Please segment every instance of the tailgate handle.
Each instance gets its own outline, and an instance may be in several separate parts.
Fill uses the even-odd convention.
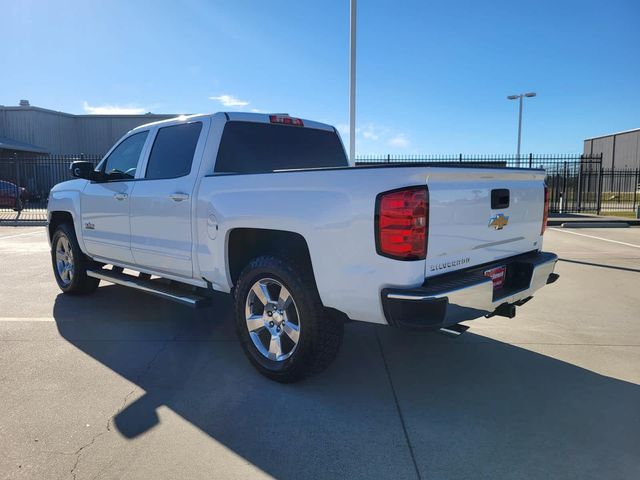
[[[504,209],[509,207],[510,193],[508,189],[492,189],[491,192],[491,209]]]

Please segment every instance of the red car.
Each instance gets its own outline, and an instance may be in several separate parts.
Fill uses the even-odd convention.
[[[20,209],[17,201],[17,192],[20,191],[20,201],[22,207],[29,201],[29,193],[25,188],[17,186],[11,182],[0,180],[0,208],[7,208]]]

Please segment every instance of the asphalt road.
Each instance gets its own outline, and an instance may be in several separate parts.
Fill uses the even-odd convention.
[[[512,319],[495,318],[473,321],[469,332],[456,340],[435,333],[415,333],[357,323],[347,325],[343,349],[330,370],[296,386],[275,384],[259,376],[246,361],[234,336],[228,298],[220,294],[213,308],[196,311],[116,286],[103,286],[92,297],[72,298],[59,294],[52,275],[43,227],[0,227],[0,478],[51,479],[148,478],[379,478],[640,479],[640,229],[582,230],[548,230],[544,248],[559,254],[560,281],[542,291]]]

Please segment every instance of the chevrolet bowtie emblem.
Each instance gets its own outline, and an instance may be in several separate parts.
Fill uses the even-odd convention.
[[[500,230],[504,228],[508,223],[508,221],[509,217],[504,215],[505,214],[500,213],[490,218],[490,220],[488,226],[489,228],[493,228],[496,230]]]

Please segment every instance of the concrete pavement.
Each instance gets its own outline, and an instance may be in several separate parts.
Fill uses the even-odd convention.
[[[469,322],[470,331],[458,339],[356,323],[348,324],[342,352],[328,371],[301,384],[280,386],[255,374],[235,340],[228,297],[219,294],[212,308],[196,311],[116,286],[102,286],[93,296],[78,298],[59,295],[51,270],[43,227],[1,228],[0,238],[0,478],[420,478],[639,478],[640,466],[640,229],[609,230],[581,229],[579,235],[551,228],[546,235],[545,249],[559,253],[560,281],[536,295],[512,320],[497,317]]]

